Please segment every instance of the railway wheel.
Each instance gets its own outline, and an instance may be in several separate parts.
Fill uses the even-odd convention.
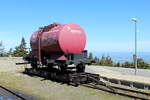
[[[62,63],[60,66],[61,70],[61,72],[65,73],[67,69],[67,64],[66,63]]]
[[[78,64],[76,67],[77,74],[78,73],[86,71],[85,70],[85,65],[81,63],[82,64]]]
[[[47,66],[47,71],[53,71],[53,63],[49,63]]]
[[[37,61],[37,60],[34,56],[31,60],[31,65],[33,69],[37,69],[38,66]]]
[[[37,69],[37,63],[36,62],[32,62],[31,65],[33,69]]]

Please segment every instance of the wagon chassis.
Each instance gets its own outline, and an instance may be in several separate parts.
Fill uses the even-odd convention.
[[[48,79],[59,82],[66,83],[70,85],[77,86],[81,84],[87,84],[93,82],[93,79],[89,78],[92,77],[97,80],[101,79],[99,78],[101,77],[97,74],[94,74],[82,72],[83,73],[72,72],[74,71],[63,73],[64,72],[59,72],[59,71],[54,69],[51,71],[46,71],[46,69],[42,68],[37,69],[29,68],[25,68],[25,72],[24,72],[25,74],[34,75],[38,76],[43,77],[46,79]]]

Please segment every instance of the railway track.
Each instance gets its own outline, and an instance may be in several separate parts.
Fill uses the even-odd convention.
[[[62,74],[58,73],[60,74],[53,72],[54,73],[40,70],[26,69],[25,68],[25,73],[28,74],[30,74],[42,77],[49,78],[49,79],[65,83],[76,86],[80,85],[86,87],[100,90],[108,92],[115,94],[117,94],[129,97],[136,99],[146,100],[150,100],[150,93],[143,91],[131,88],[129,88],[117,85],[116,86],[111,84],[106,83],[108,82],[103,81],[103,80],[98,74],[88,73],[84,72],[86,73],[74,73],[66,74]]]
[[[117,94],[129,97],[136,99],[145,100],[150,100],[150,93],[145,91],[141,91],[136,89],[124,87],[118,85],[114,85],[108,84],[104,82],[97,80],[96,80],[92,77],[88,77],[94,81],[95,82],[93,82],[86,84],[82,84],[82,86],[95,89],[104,91],[109,92],[115,94]]]
[[[2,86],[0,86],[0,100],[35,100],[22,94],[17,92],[12,91]]]

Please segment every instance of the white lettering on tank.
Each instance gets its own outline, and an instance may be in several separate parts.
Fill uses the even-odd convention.
[[[74,34],[80,34],[82,32],[79,30],[74,30],[70,28],[72,27],[67,26],[67,29]]]
[[[79,30],[71,30],[70,32],[74,33],[75,34],[80,34],[82,32]]]

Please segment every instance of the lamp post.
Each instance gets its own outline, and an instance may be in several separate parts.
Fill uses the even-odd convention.
[[[135,63],[134,61],[135,65],[135,76],[137,73],[137,19],[135,18],[130,19],[135,23]]]

